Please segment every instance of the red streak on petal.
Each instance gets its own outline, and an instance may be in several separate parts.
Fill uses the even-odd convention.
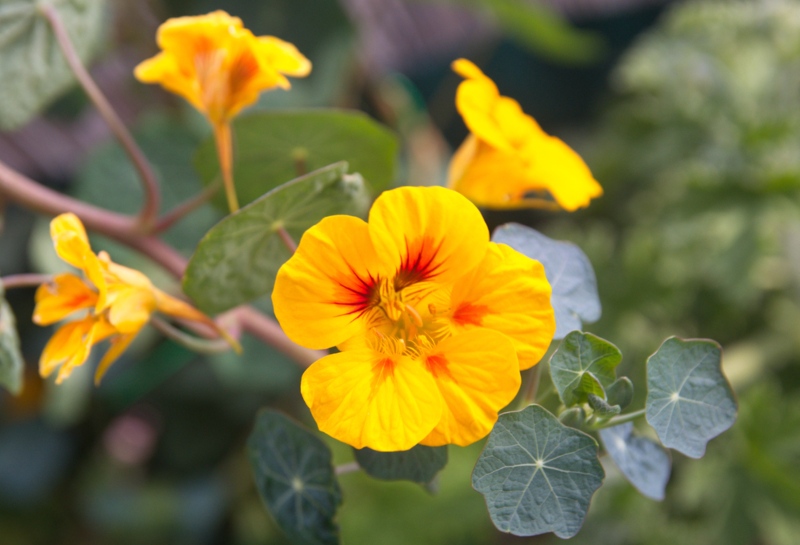
[[[347,276],[335,280],[342,289],[342,292],[338,300],[331,302],[335,305],[349,308],[344,314],[356,314],[360,315],[377,303],[379,277],[374,277],[368,273],[368,277],[364,279],[349,266],[351,274]]]
[[[384,381],[393,377],[396,363],[394,359],[390,357],[383,357],[374,363],[372,368],[373,378],[371,382],[371,391],[370,398],[377,393],[377,389]]]
[[[413,241],[405,240],[406,250],[394,280],[395,290],[399,291],[412,284],[430,279],[441,273],[443,263],[437,260],[437,254],[441,246],[441,241],[436,245],[431,237],[426,236]]]
[[[474,305],[470,303],[463,303],[454,311],[452,318],[456,323],[463,326],[468,325],[481,326],[483,317],[490,311],[486,305]]]
[[[448,367],[449,363],[446,357],[442,354],[433,354],[426,356],[425,361],[426,368],[435,378],[439,379],[441,374],[453,380],[455,380],[452,375]]]

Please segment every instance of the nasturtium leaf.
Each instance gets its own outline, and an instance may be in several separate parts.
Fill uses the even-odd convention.
[[[662,446],[647,438],[633,435],[633,423],[629,422],[620,425],[599,430],[599,435],[607,452],[629,482],[644,495],[652,499],[659,500],[664,499],[666,485],[670,475],[671,465],[669,454]]]
[[[74,84],[75,79],[56,40],[51,27],[41,10],[42,5],[50,5],[55,8],[81,59],[86,63],[97,48],[105,26],[103,22],[104,0],[0,0],[0,105],[0,129],[12,130],[26,123],[52,101]]]
[[[625,409],[630,404],[633,399],[633,392],[634,394],[633,384],[629,378],[625,377],[621,377],[618,379],[605,389],[606,393],[606,401],[611,405],[618,405],[621,409]]]
[[[16,322],[12,309],[3,296],[2,286],[0,284],[0,384],[14,394],[18,394],[22,390],[23,381],[24,361],[20,351],[20,342],[16,327]]]
[[[646,417],[648,422],[656,431],[663,445],[676,450],[692,458],[699,458],[704,455],[707,442],[731,427],[736,420],[737,406],[733,392],[721,369],[721,348],[716,342],[709,340],[682,340],[671,336],[647,361],[647,377],[648,393],[646,401]]]
[[[275,411],[263,410],[258,414],[255,427],[248,440],[248,449],[258,491],[276,522],[293,543],[312,545],[331,545],[339,543],[339,530],[334,518],[342,500],[341,492],[332,463],[332,454],[329,448],[317,437],[296,422]]]
[[[602,483],[604,472],[597,456],[597,443],[589,435],[560,423],[557,418],[538,405],[532,405],[520,411],[501,414],[474,469],[472,479],[473,487],[484,495],[492,521],[499,530],[520,536],[532,536],[552,531],[560,538],[574,537],[582,525],[592,496]]]
[[[503,243],[531,258],[540,261],[544,267],[546,276],[552,287],[551,302],[555,313],[556,325],[555,339],[563,339],[570,331],[582,329],[582,323],[592,323],[600,318],[601,308],[594,271],[588,259],[581,249],[572,243],[553,240],[533,229],[522,225],[511,223],[500,227],[493,233],[492,241],[499,243]]]
[[[385,190],[394,179],[398,146],[396,137],[387,129],[361,112],[329,109],[260,112],[239,117],[233,124],[235,138],[234,175],[237,192],[241,204],[249,203],[277,186],[302,174],[339,161],[347,161],[352,171],[360,173],[375,192]],[[208,140],[199,148],[195,165],[204,183],[210,183],[220,175],[214,140]],[[218,201],[224,205],[224,195]]]
[[[605,399],[604,388],[610,386],[615,380],[615,369],[621,360],[622,356],[618,348],[612,344],[592,334],[574,331],[566,336],[550,359],[551,378],[563,402],[567,406],[586,402],[590,393]]]
[[[585,414],[583,408],[579,407],[573,407],[563,411],[558,417],[559,421],[566,426],[579,429],[585,421]]]
[[[600,396],[593,394],[589,394],[587,397],[588,404],[594,411],[596,415],[602,418],[610,417],[618,414],[622,411],[619,405],[612,405],[608,403]]]
[[[208,232],[200,242],[188,265],[183,281],[184,292],[205,312],[218,313],[271,292],[278,269],[292,254],[277,232],[281,226],[298,242],[304,231],[328,215],[338,214],[363,215],[368,207],[368,200],[362,178],[357,174],[346,174],[347,163],[339,162],[298,178],[275,189],[222,220]]]
[[[384,480],[407,480],[422,484],[430,483],[439,471],[444,468],[447,463],[448,457],[447,447],[430,447],[422,445],[418,445],[409,450],[396,452],[379,452],[368,448],[354,449],[355,459],[363,470],[372,477]]]

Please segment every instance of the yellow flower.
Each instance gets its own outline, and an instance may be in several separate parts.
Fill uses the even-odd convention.
[[[406,450],[419,443],[432,446],[450,444],[468,445],[489,433],[500,410],[515,397],[520,384],[520,367],[532,367],[546,351],[555,329],[549,286],[541,265],[507,247],[489,242],[489,232],[477,208],[458,193],[442,188],[403,188],[383,193],[372,206],[368,223],[351,216],[331,216],[305,232],[293,257],[280,268],[272,297],[276,316],[289,338],[314,350],[337,346],[341,352],[319,359],[302,375],[301,392],[321,431],[355,447],[387,451]]]
[[[99,364],[95,376],[95,382],[99,383],[108,368],[130,344],[156,311],[175,317],[205,323],[225,335],[212,320],[188,304],[170,296],[153,286],[149,279],[140,272],[112,262],[104,251],[97,255],[92,251],[83,224],[74,214],[68,213],[56,217],[51,223],[51,234],[56,251],[60,258],[83,272],[85,279],[69,272],[55,276],[52,282],[41,285],[36,292],[33,321],[40,325],[49,325],[58,322],[79,311],[86,311],[85,316],[64,325],[55,333],[46,346],[40,358],[40,374],[45,378],[60,367],[56,382],[60,383],[68,377],[74,368],[83,364],[88,357],[92,346],[104,340],[110,340],[111,346]]]
[[[458,87],[455,104],[471,133],[453,156],[448,173],[449,187],[458,191],[480,206],[495,208],[546,207],[555,205],[541,198],[543,191],[550,194],[558,207],[571,211],[587,206],[592,198],[602,196],[602,189],[580,157],[560,139],[547,135],[531,116],[526,115],[515,100],[500,95],[495,83],[468,60],[460,59],[453,62],[453,69],[466,79]]]
[[[181,95],[215,124],[225,123],[243,108],[255,102],[262,91],[278,87],[287,89],[291,86],[285,75],[303,77],[309,74],[312,64],[291,44],[271,36],[257,37],[244,27],[241,20],[222,11],[216,11],[206,15],[174,18],[166,21],[158,29],[157,42],[162,52],[135,67],[135,77],[144,83],[158,83],[171,92]]]

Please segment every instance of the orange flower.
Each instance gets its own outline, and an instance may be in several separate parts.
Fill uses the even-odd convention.
[[[515,100],[500,95],[495,83],[483,74],[480,69],[468,60],[460,59],[453,63],[453,69],[466,79],[458,87],[455,104],[471,133],[453,156],[448,175],[449,186],[463,194],[478,205],[490,208],[559,207],[571,211],[587,206],[592,198],[602,196],[602,189],[580,157],[560,139],[547,135],[531,116],[526,115]],[[552,196],[556,203],[541,199],[543,191]]]
[[[276,316],[289,337],[303,346],[318,349],[337,346],[341,352],[321,358],[304,373],[300,390],[321,430],[355,447],[387,451],[406,450],[419,443],[432,446],[454,443],[465,446],[489,434],[500,410],[515,397],[520,384],[520,366],[532,367],[546,351],[555,329],[549,286],[541,265],[507,247],[489,242],[489,232],[477,208],[457,193],[443,188],[406,187],[383,193],[372,206],[368,223],[351,216],[331,216],[305,232],[293,257],[279,269],[272,299]]]
[[[49,325],[58,322],[79,311],[86,311],[84,317],[63,325],[48,342],[40,358],[40,373],[45,378],[60,367],[56,382],[60,383],[68,377],[74,368],[83,364],[89,356],[92,346],[106,339],[110,340],[111,346],[99,364],[95,376],[95,382],[99,383],[108,368],[130,344],[156,311],[175,317],[200,322],[213,327],[224,336],[227,336],[212,320],[188,304],[172,297],[153,286],[149,279],[140,272],[114,263],[104,251],[97,255],[92,251],[83,225],[73,213],[57,216],[51,223],[51,234],[57,254],[65,261],[83,272],[84,278],[71,273],[56,275],[52,282],[41,285],[37,290],[33,321],[40,325]]]
[[[291,44],[271,36],[257,37],[244,27],[241,20],[222,11],[216,11],[206,15],[174,18],[168,20],[158,28],[157,42],[162,52],[135,67],[135,77],[144,83],[158,83],[171,92],[181,95],[215,124],[225,123],[245,107],[255,102],[262,91],[278,87],[287,89],[291,86],[285,75],[303,77],[309,74],[312,64]]]

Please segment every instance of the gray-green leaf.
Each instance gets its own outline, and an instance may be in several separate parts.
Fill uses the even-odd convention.
[[[625,377],[621,377],[606,388],[605,387],[607,402],[611,405],[619,405],[621,409],[625,409],[630,404],[633,399],[633,395],[634,391],[633,384],[629,378]]]
[[[563,425],[550,413],[538,405],[532,405],[520,411],[501,414],[475,467],[472,478],[473,487],[484,495],[492,521],[499,530],[521,536],[536,535],[552,531],[560,538],[574,537],[582,525],[592,496],[602,483],[604,472],[597,456],[598,447],[594,439],[582,432]]]
[[[103,33],[103,14],[105,1],[101,0],[0,0],[0,105],[0,129],[11,130],[25,124],[53,100],[75,83],[75,79],[58,45],[49,23],[40,10],[42,5],[48,4],[55,7],[81,59],[86,63],[97,48]]]
[[[234,172],[235,184],[240,203],[245,204],[253,201],[265,193],[305,172],[309,172],[339,161],[347,161],[353,172],[359,172],[376,192],[385,189],[394,181],[398,143],[392,132],[362,112],[328,109],[260,112],[239,117],[232,125],[235,137]],[[208,140],[199,148],[195,165],[203,181],[208,184],[219,176],[219,168],[213,140]],[[226,206],[224,198],[220,195],[218,203]]]
[[[511,223],[499,227],[494,233],[492,238],[493,242],[504,243],[530,258],[540,261],[544,267],[546,276],[552,287],[551,302],[555,313],[556,325],[555,339],[562,339],[571,331],[581,329],[583,323],[592,323],[600,318],[601,308],[594,271],[588,259],[581,249],[572,243],[553,240],[533,229],[522,225]]]
[[[3,296],[0,285],[0,384],[13,394],[17,394],[22,390],[23,380],[24,362],[20,350],[20,342],[16,327],[16,322],[12,309]]]
[[[183,281],[184,290],[203,311],[210,313],[218,313],[271,292],[278,269],[292,254],[278,235],[278,228],[283,227],[298,242],[304,231],[328,215],[339,214],[364,215],[368,206],[368,197],[361,177],[357,174],[347,175],[347,163],[341,162],[318,170],[275,189],[221,221],[208,232],[199,244],[188,265]]]
[[[330,449],[318,438],[306,429],[282,414],[269,410],[263,410],[258,414],[255,427],[248,441],[248,449],[258,491],[276,522],[293,542],[310,545],[331,545],[339,543],[339,530],[334,518],[342,500],[340,488],[336,479]]]
[[[550,369],[552,380],[563,402],[567,406],[588,401],[588,395],[593,394],[605,399],[604,388],[610,386],[615,380],[615,369],[621,361],[622,355],[616,346],[592,334],[574,331],[566,336],[550,359]]]
[[[355,458],[359,465],[367,474],[378,479],[387,480],[407,480],[422,484],[430,483],[439,471],[444,468],[447,463],[448,457],[447,447],[430,447],[422,445],[418,445],[409,450],[397,452],[379,452],[368,448],[354,449]]]
[[[606,450],[628,481],[644,495],[648,497],[659,501],[664,499],[666,485],[670,475],[671,465],[669,454],[662,446],[647,438],[633,435],[633,423],[629,422],[621,425],[599,430],[600,437]]]
[[[721,370],[721,348],[716,342],[709,340],[683,340],[673,337],[666,340],[658,350],[647,360],[647,377],[648,393],[646,401],[646,419],[656,431],[663,445],[698,459],[704,455],[707,442],[732,426],[736,418],[737,406],[733,392]]]

